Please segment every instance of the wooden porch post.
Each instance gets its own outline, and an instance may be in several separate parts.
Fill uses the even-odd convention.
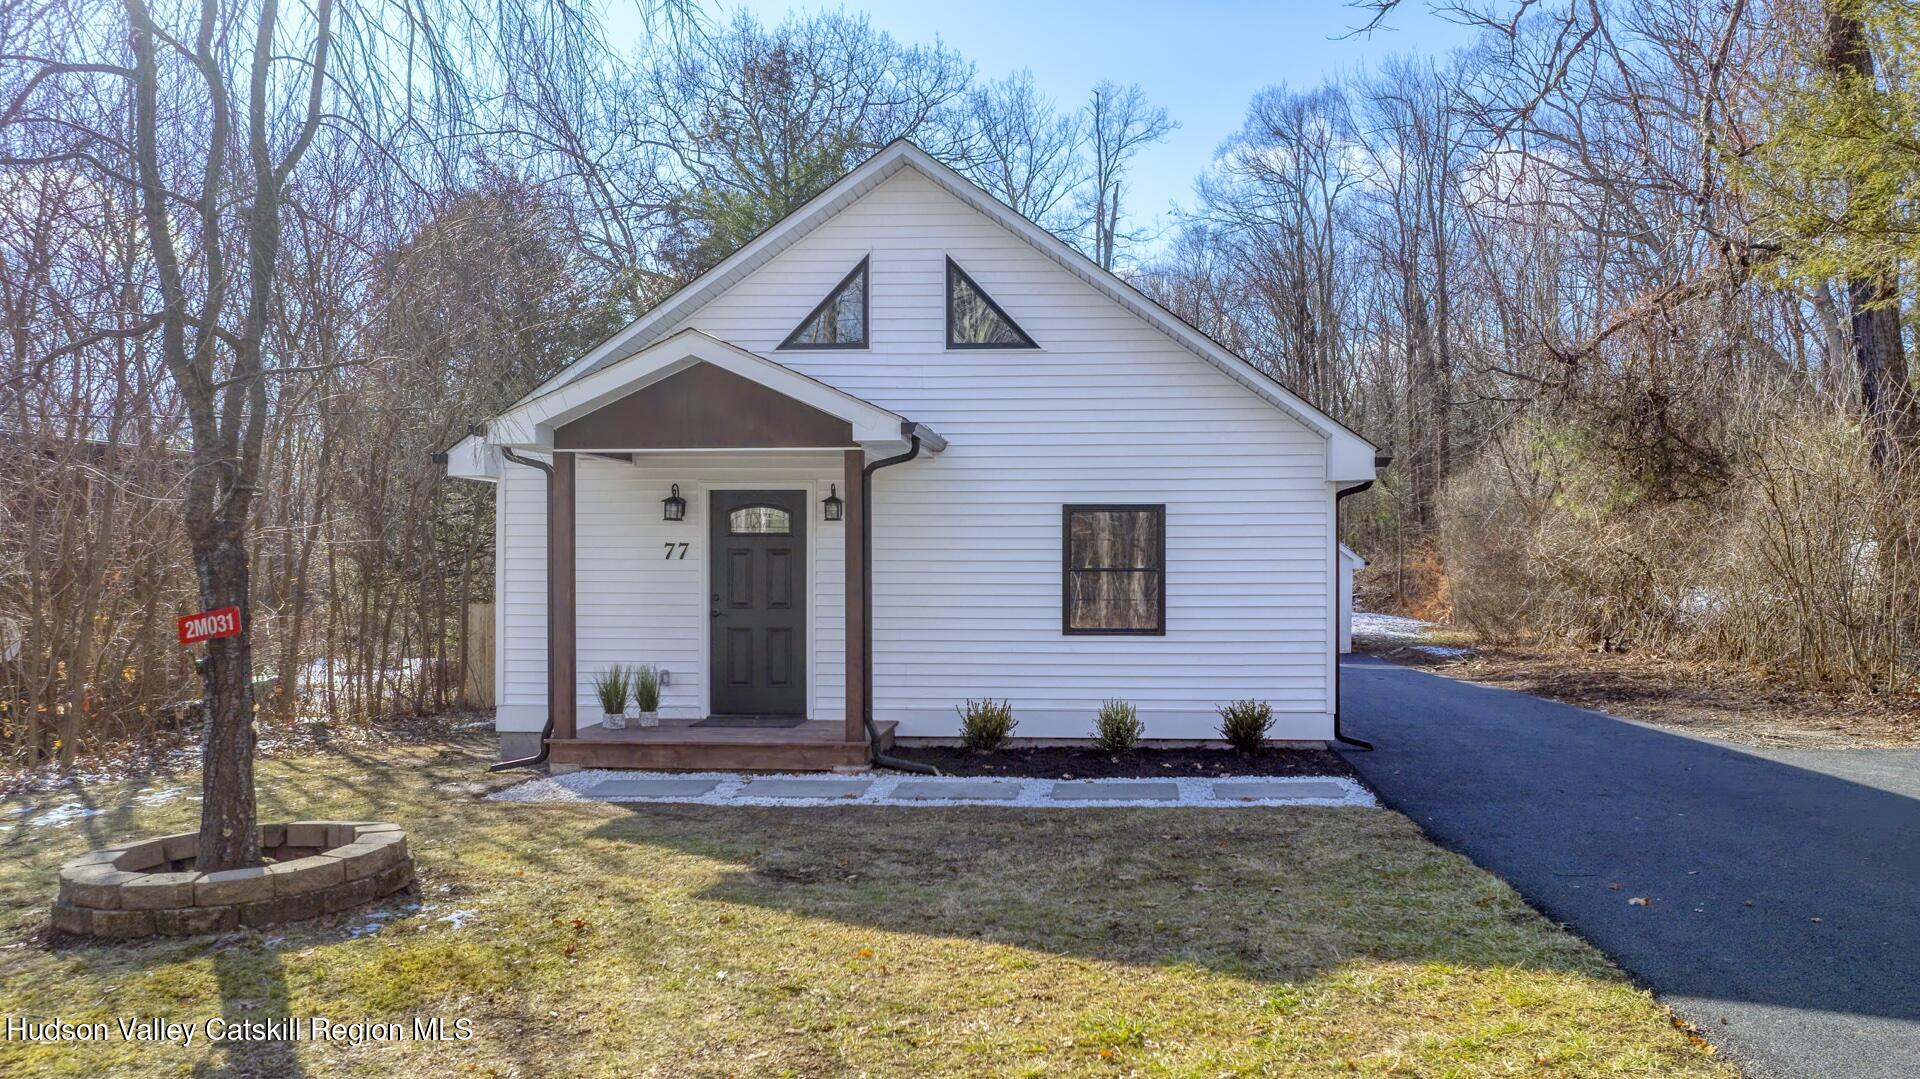
[[[569,740],[577,736],[576,557],[576,454],[556,451],[552,460],[553,469],[548,542],[548,579],[553,617],[548,630],[553,636],[552,662],[549,677],[553,691],[554,739]]]
[[[864,647],[867,628],[865,581],[865,551],[862,543],[868,509],[862,496],[861,476],[865,459],[864,450],[846,450],[843,455],[844,542],[845,662],[845,739],[850,742],[865,742],[864,720],[868,677]]]

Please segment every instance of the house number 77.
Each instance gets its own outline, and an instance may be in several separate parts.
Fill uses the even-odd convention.
[[[664,544],[665,550],[665,559],[670,560],[676,559],[685,560],[689,544],[685,542],[667,542]]]

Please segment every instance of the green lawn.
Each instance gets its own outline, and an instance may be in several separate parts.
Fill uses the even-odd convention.
[[[61,860],[113,840],[192,827],[194,798],[137,807],[138,791],[198,782],[193,776],[91,789],[84,798],[108,812],[71,824],[6,832],[0,867],[0,1013],[84,1021],[138,1013],[187,1020],[321,1014],[348,1021],[420,1015],[471,1020],[472,1041],[167,1047],[108,1044],[60,1048],[0,1042],[0,1075],[875,1075],[1096,1075],[1717,1076],[1733,1074],[1593,950],[1549,925],[1495,878],[1426,842],[1406,819],[1385,810],[1304,808],[1231,810],[739,809],[492,804],[435,785],[477,779],[486,759],[478,742],[335,753],[262,762],[262,818],[394,819],[410,828],[426,910],[398,914],[381,932],[354,939],[355,914],[253,937],[49,949],[44,908]]]

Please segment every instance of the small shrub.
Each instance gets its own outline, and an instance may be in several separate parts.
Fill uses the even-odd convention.
[[[1218,709],[1221,718],[1220,734],[1232,747],[1246,753],[1254,753],[1260,750],[1274,721],[1271,707],[1267,702],[1250,700],[1236,700]]]
[[[621,714],[625,711],[631,695],[632,677],[624,666],[615,663],[593,679],[593,686],[602,706],[603,713],[610,715]]]
[[[1097,746],[1103,751],[1113,753],[1125,753],[1137,748],[1144,729],[1134,705],[1123,700],[1111,699],[1104,702],[1096,718],[1095,737]]]
[[[966,748],[973,750],[990,750],[998,748],[1004,744],[1017,725],[1008,700],[995,701],[991,699],[975,700],[969,699],[963,708],[956,708],[962,717],[961,741]]]
[[[634,694],[638,710],[643,713],[657,712],[660,704],[661,682],[659,669],[652,665],[642,665],[635,668],[632,675]]]

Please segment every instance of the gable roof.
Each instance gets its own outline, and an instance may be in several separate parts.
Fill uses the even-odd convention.
[[[552,447],[554,430],[626,396],[703,362],[750,380],[849,424],[856,442],[891,445],[915,425],[898,414],[805,375],[779,363],[689,328],[529,398],[487,424],[487,443],[541,448]]]
[[[901,170],[911,168],[948,193],[1003,227],[1116,303],[1327,440],[1327,480],[1344,482],[1373,479],[1376,469],[1374,445],[1116,275],[1108,271],[907,140],[901,139],[887,145],[859,166],[528,394],[514,409],[617,362],[659,339],[662,334]]]

